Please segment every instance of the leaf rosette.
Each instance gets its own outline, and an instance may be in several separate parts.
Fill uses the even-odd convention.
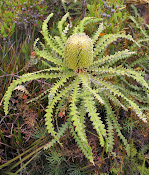
[[[13,81],[9,87],[3,98],[4,102],[4,109],[6,116],[9,111],[9,101],[15,88],[25,82],[40,79],[55,80],[55,83],[52,83],[51,87],[37,97],[31,100],[30,102],[36,101],[49,92],[48,99],[48,104],[45,116],[45,124],[49,133],[53,139],[49,143],[45,145],[45,149],[48,149],[56,143],[60,143],[60,139],[68,129],[72,134],[77,144],[90,162],[94,163],[94,159],[92,149],[88,142],[86,130],[86,115],[88,115],[93,126],[97,133],[101,147],[105,147],[106,152],[113,153],[115,131],[117,133],[124,145],[126,151],[129,156],[130,152],[130,147],[126,139],[121,132],[121,127],[115,115],[116,110],[115,105],[127,111],[130,107],[142,121],[147,122],[147,116],[144,112],[144,106],[148,104],[148,84],[144,78],[142,72],[136,71],[132,68],[123,65],[127,58],[137,53],[127,49],[107,55],[105,51],[110,44],[119,38],[123,38],[132,41],[138,45],[131,35],[126,35],[122,33],[114,34],[106,34],[101,37],[100,33],[104,30],[103,23],[100,23],[99,27],[95,33],[90,37],[84,33],[86,25],[93,22],[97,23],[102,20],[98,18],[86,17],[80,21],[73,31],[72,35],[67,38],[67,36],[63,34],[64,24],[70,13],[67,13],[58,24],[59,36],[51,36],[48,31],[48,23],[53,14],[50,14],[43,23],[42,30],[41,32],[44,38],[46,44],[39,42],[39,47],[36,46],[39,39],[35,40],[34,48],[36,56],[43,58],[42,62],[49,68],[35,72],[22,75],[19,79]],[[55,128],[54,124],[57,120],[57,113],[61,111],[60,107],[66,103],[68,103],[67,115],[63,124],[60,126],[58,132]],[[104,105],[106,116],[103,118],[96,108],[98,103],[98,108]],[[84,68],[88,71],[76,71]],[[132,84],[132,80],[137,84]],[[138,83],[140,87],[137,86]]]

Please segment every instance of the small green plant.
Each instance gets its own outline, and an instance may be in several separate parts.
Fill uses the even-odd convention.
[[[132,5],[131,6],[134,11],[135,15],[135,16],[128,15],[130,16],[128,16],[130,20],[130,22],[129,22],[133,28],[136,28],[134,29],[140,31],[140,36],[138,37],[138,41],[136,42],[138,42],[140,46],[145,47],[147,50],[148,48],[149,38],[149,34],[148,29],[149,31],[149,25],[144,23],[144,25],[142,25],[143,21],[143,18],[141,18],[138,12],[136,7]]]
[[[61,4],[63,7],[65,13],[68,13],[68,11],[72,19],[75,19],[77,21],[76,19],[81,17],[82,19],[84,16],[86,11],[85,6],[85,1],[83,2],[84,1],[70,0],[61,0]],[[74,20],[72,21],[75,23]]]
[[[0,36],[3,38],[5,38],[9,35],[10,36],[14,33],[15,29],[15,24],[13,20],[15,19],[16,15],[12,12],[9,10],[5,11],[3,14],[0,10],[0,16],[2,19],[0,22]]]
[[[42,21],[44,17],[44,15],[47,15],[48,7],[47,3],[41,2],[40,2],[37,0],[33,2],[34,1],[30,1],[26,2],[25,0],[12,1],[14,0],[7,1],[7,0],[0,3],[0,19],[1,17],[0,26],[0,36],[5,39],[6,38],[8,38],[17,32],[16,31],[15,29],[17,28],[20,30],[24,30],[37,28],[41,28],[42,24]],[[44,7],[43,8],[43,3],[44,3]]]
[[[92,149],[88,142],[85,127],[86,118],[89,117],[92,124],[98,135],[100,145],[105,148],[106,152],[112,153],[114,144],[114,131],[116,130],[125,147],[125,149],[129,156],[129,145],[126,139],[121,132],[121,128],[114,113],[115,107],[112,105],[124,108],[126,110],[130,108],[136,113],[139,118],[145,122],[147,122],[147,118],[139,106],[139,104],[135,102],[135,95],[131,94],[132,90],[124,86],[124,82],[132,85],[129,80],[142,87],[144,98],[147,98],[148,90],[149,88],[147,82],[144,80],[142,72],[132,70],[125,67],[121,67],[121,61],[136,53],[133,51],[125,50],[119,51],[112,55],[104,55],[106,49],[112,42],[117,41],[117,38],[124,38],[134,42],[137,44],[130,35],[126,35],[122,33],[114,34],[109,34],[99,37],[104,28],[102,21],[96,32],[91,38],[84,33],[84,29],[87,24],[101,21],[101,19],[92,17],[87,17],[80,21],[78,25],[74,29],[72,35],[68,37],[63,33],[63,26],[69,15],[68,12],[58,24],[59,36],[52,37],[48,31],[48,22],[53,15],[51,13],[44,22],[42,28],[41,32],[45,40],[45,44],[39,42],[39,46],[37,48],[38,40],[40,39],[36,39],[34,47],[35,53],[38,56],[42,58],[43,63],[49,66],[47,69],[42,70],[32,73],[25,74],[12,82],[4,96],[4,110],[6,115],[8,114],[9,102],[12,93],[16,86],[20,85],[25,82],[37,79],[50,79],[54,82],[48,90],[31,101],[37,100],[48,92],[48,104],[45,116],[45,122],[48,132],[54,138],[43,148],[47,149],[57,142],[61,144],[59,140],[68,129],[71,131],[75,140],[87,159],[94,164]],[[67,102],[69,110],[66,111],[66,121],[60,126],[55,127],[55,121],[57,121],[57,112],[59,105],[63,101]],[[106,113],[106,117],[103,119],[101,115],[97,111],[100,106],[104,106]]]
[[[101,0],[93,1],[95,0],[90,0],[90,1],[87,5],[88,11],[89,9],[89,13],[88,15],[92,17],[98,17],[98,18],[102,17],[104,21],[104,25],[106,26],[106,33],[116,33],[120,31],[121,30],[123,30],[125,23],[124,21],[127,19],[128,15],[127,11],[126,10],[126,6],[124,4],[124,0],[112,0],[104,1],[106,0]],[[96,29],[95,25],[92,30]],[[90,28],[87,30],[91,30],[91,26]]]
[[[133,175],[134,174],[140,174],[145,175],[149,174],[149,169],[146,167],[145,162],[147,162],[148,158],[146,154],[143,152],[148,151],[149,147],[148,143],[146,146],[139,151],[137,151],[137,149],[132,146],[131,145],[132,149],[131,147],[131,153],[130,158],[128,157],[125,158],[124,163],[124,164],[123,170],[124,174],[128,175],[127,174]]]

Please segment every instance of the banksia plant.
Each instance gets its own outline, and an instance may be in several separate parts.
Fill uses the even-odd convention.
[[[34,49],[36,55],[40,58],[42,58],[43,63],[50,66],[48,68],[37,72],[25,74],[18,79],[13,81],[4,96],[4,109],[6,116],[8,113],[9,102],[12,92],[15,88],[17,86],[28,81],[39,79],[53,79],[54,81],[51,87],[30,102],[36,101],[47,93],[48,93],[48,104],[45,116],[45,123],[48,131],[53,139],[44,147],[47,149],[57,142],[61,143],[59,140],[69,128],[76,142],[86,157],[90,162],[94,163],[91,145],[89,145],[86,133],[86,117],[88,116],[92,123],[93,128],[95,129],[98,135],[101,147],[105,147],[106,152],[111,153],[113,152],[115,130],[123,143],[128,156],[129,154],[129,145],[126,139],[121,132],[121,127],[117,120],[114,112],[115,106],[122,108],[126,111],[131,108],[141,121],[147,122],[147,117],[143,111],[143,107],[148,104],[147,96],[149,87],[147,83],[144,79],[144,73],[122,66],[121,62],[136,53],[127,49],[126,50],[118,51],[111,55],[106,55],[105,51],[108,45],[120,38],[125,38],[137,44],[131,36],[120,33],[116,34],[109,34],[102,36],[99,35],[104,29],[103,24],[99,18],[87,17],[80,21],[78,25],[73,30],[72,35],[68,37],[63,34],[64,27],[63,26],[69,14],[67,13],[58,24],[59,36],[52,37],[48,31],[48,22],[53,15],[51,13],[44,22],[41,32],[45,40],[45,44],[38,42],[40,40],[36,38]],[[57,118],[57,111],[61,111],[59,107],[66,103],[69,108],[66,112],[66,120],[57,131],[53,124]],[[100,22],[98,30],[90,37],[85,34],[85,26],[93,22]],[[99,108],[104,106],[106,115],[103,122],[100,114],[97,111],[97,103]],[[36,47],[39,43],[40,47]],[[132,79],[134,83],[131,85]]]

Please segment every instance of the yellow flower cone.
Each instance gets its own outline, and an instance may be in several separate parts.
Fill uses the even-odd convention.
[[[82,33],[80,34],[75,34],[69,37],[67,41],[66,40],[65,51],[65,58],[64,60],[66,67],[76,70],[77,69],[81,69],[89,67],[92,64],[93,60],[93,49],[92,40],[86,34]]]

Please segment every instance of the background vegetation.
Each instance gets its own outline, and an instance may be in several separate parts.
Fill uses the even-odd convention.
[[[116,155],[107,155],[98,143],[98,139],[95,132],[90,127],[90,122],[87,126],[88,138],[94,152],[95,167],[87,161],[71,136],[71,132],[66,133],[61,139],[63,147],[57,144],[49,150],[44,151],[42,148],[50,139],[45,127],[44,112],[47,102],[46,98],[42,98],[35,103],[28,104],[29,100],[37,96],[51,86],[52,82],[46,82],[39,80],[23,84],[23,86],[14,91],[10,103],[10,114],[5,117],[2,105],[0,107],[0,171],[4,174],[55,174],[59,175],[68,174],[126,174],[138,174],[145,175],[149,174],[149,144],[149,125],[144,123],[137,118],[131,110],[127,112],[121,109],[117,109],[116,117],[122,127],[122,131],[131,146],[131,157],[127,156],[121,143],[118,136],[114,139]],[[103,19],[106,30],[101,35],[108,33],[115,33],[122,31],[133,36],[133,38],[142,46],[138,48],[134,45],[126,40],[120,40],[106,50],[106,53],[113,54],[115,47],[120,50],[127,48],[137,51],[137,56],[129,58],[126,63],[122,63],[133,69],[145,72],[144,76],[147,81],[149,80],[149,64],[148,60],[149,48],[149,26],[147,14],[141,11],[148,11],[148,4],[140,0],[136,6],[130,6],[138,1],[130,1],[126,5],[126,2],[118,0],[86,0],[78,1],[43,0],[29,1],[21,0],[14,1],[12,0],[2,0],[0,3],[0,102],[12,80],[17,78],[24,73],[32,72],[41,69],[43,65],[37,59],[33,49],[33,42],[38,37],[42,38],[40,33],[42,22],[52,11],[54,15],[49,24],[49,30],[51,35],[56,35],[57,31],[56,27],[57,23],[66,12],[70,12],[72,24],[75,26],[79,20],[86,16],[94,16]],[[58,123],[65,121],[65,112],[68,104],[64,104],[58,114]],[[97,30],[97,23],[87,26],[86,31],[89,35]],[[144,113],[149,116],[148,103],[144,107]],[[99,112],[104,116],[104,109],[99,109]]]

